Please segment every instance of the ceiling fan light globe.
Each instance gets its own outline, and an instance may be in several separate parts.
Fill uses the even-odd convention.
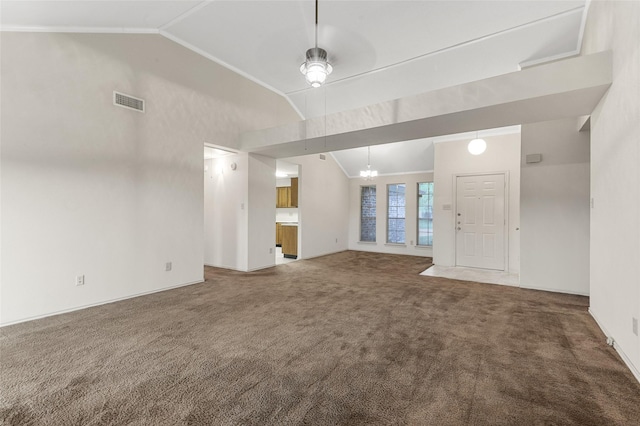
[[[307,81],[312,87],[320,87],[325,82],[328,75],[332,72],[333,68],[326,60],[327,56],[326,51],[320,48],[312,48],[307,51],[306,56],[306,61],[301,65],[300,70],[302,74],[304,74]]]
[[[307,81],[310,85],[314,87],[318,87],[322,85],[326,80],[328,73],[325,63],[319,62],[307,62],[305,69],[305,76]]]

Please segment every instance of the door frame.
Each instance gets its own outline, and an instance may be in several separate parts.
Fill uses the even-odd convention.
[[[509,253],[510,249],[509,244],[509,213],[510,187],[509,170],[505,171],[486,172],[466,173],[457,173],[453,175],[453,182],[452,186],[453,192],[453,206],[452,213],[453,217],[454,245],[454,266],[459,266],[457,263],[457,252],[458,248],[457,235],[457,225],[456,221],[457,209],[457,181],[458,177],[480,176],[491,175],[504,175],[505,188],[504,189],[504,268],[504,272],[509,272]]]

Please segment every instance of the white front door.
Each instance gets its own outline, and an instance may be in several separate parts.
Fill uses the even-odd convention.
[[[505,270],[505,174],[492,174],[490,175],[458,176],[456,184],[456,214],[455,218],[456,230],[456,265],[461,266],[500,270]]]

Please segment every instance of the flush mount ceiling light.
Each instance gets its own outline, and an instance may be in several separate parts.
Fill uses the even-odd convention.
[[[368,147],[368,157],[367,170],[360,171],[360,176],[364,178],[366,180],[371,180],[377,176],[378,172],[374,170],[371,170],[370,159],[370,147]]]
[[[473,155],[479,155],[485,152],[487,145],[485,140],[478,137],[478,132],[476,132],[476,138],[470,141],[468,145],[468,151]]]
[[[311,48],[306,51],[306,60],[300,67],[301,73],[304,74],[307,81],[312,87],[316,88],[321,86],[325,81],[327,77],[334,70],[327,60],[327,52],[323,49],[318,47],[318,0],[316,0],[315,5],[315,47]]]

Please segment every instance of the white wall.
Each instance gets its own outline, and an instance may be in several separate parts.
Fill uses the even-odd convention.
[[[219,267],[244,271],[248,270],[248,199],[249,159],[246,153],[239,154],[205,161],[205,170],[204,205],[204,264]],[[230,169],[230,163],[236,163],[236,171]]]
[[[579,132],[576,118],[521,126],[522,149],[520,207],[520,241],[521,259],[520,286],[567,293],[589,295],[589,159],[589,132]],[[525,158],[527,154],[542,154],[542,162],[526,164]]]
[[[594,111],[591,117],[591,196],[594,201],[594,207],[591,211],[590,278],[590,310],[606,334],[614,339],[615,346],[640,381],[640,338],[632,332],[632,318],[640,319],[640,144],[640,42],[640,2],[606,1],[592,1],[590,6],[584,37],[583,54],[611,49],[613,53],[613,84]]]
[[[205,231],[205,249],[204,256],[206,265],[242,271],[250,271],[275,266],[275,219],[276,215],[275,198],[276,179],[275,174],[276,167],[275,159],[259,155],[240,152],[236,155],[205,161],[205,205],[204,227]],[[230,168],[231,162],[236,164],[235,171]],[[220,168],[224,173],[219,173]]]
[[[326,160],[321,160],[317,154],[312,155],[287,158],[287,162],[300,165],[299,184],[299,202],[298,213],[299,217],[298,238],[299,258],[310,258],[347,250],[347,245],[349,218],[349,180],[331,155],[326,155]]]
[[[0,323],[4,324],[199,281],[203,279],[203,212],[202,149],[205,142],[236,147],[240,132],[277,125],[298,118],[284,99],[214,63],[158,35],[10,33],[1,32],[1,74],[1,152],[2,236]],[[147,100],[144,114],[111,105],[113,89]],[[76,288],[74,278],[84,273],[86,285]],[[172,272],[164,272],[167,261],[174,263]]]
[[[434,264],[444,266],[455,266],[455,190],[454,183],[456,174],[465,174],[491,172],[508,172],[509,186],[508,195],[509,199],[508,230],[508,271],[515,273],[519,271],[520,262],[519,241],[519,214],[520,170],[520,134],[509,134],[505,135],[483,137],[487,143],[487,149],[483,154],[476,156],[470,154],[467,149],[468,140],[437,143],[435,147],[434,194],[434,243],[433,250]],[[446,204],[451,204],[451,210],[443,210]]]
[[[430,257],[433,252],[432,247],[417,247],[417,182],[433,182],[433,173],[415,173],[409,174],[379,176],[372,181],[366,181],[361,178],[349,178],[350,193],[349,212],[349,250],[355,250],[384,253],[401,254]],[[406,184],[406,194],[405,245],[386,245],[387,227],[387,184]],[[360,187],[367,185],[376,185],[376,243],[360,243]]]
[[[291,186],[291,178],[276,178],[276,187],[284,187]]]
[[[276,163],[275,159],[255,154],[249,154],[248,205],[248,270],[254,270],[269,267],[275,265],[275,208]]]
[[[298,208],[276,208],[276,215],[275,222],[298,222]]]

